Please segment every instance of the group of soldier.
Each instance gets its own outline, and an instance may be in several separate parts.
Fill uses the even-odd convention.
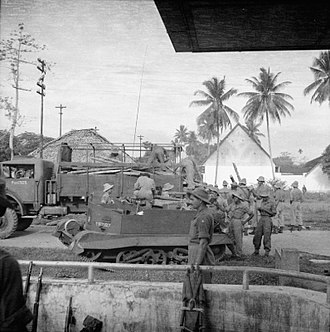
[[[243,234],[247,235],[249,234],[254,235],[253,239],[253,243],[255,250],[253,255],[259,255],[262,239],[266,258],[271,250],[271,234],[283,233],[284,229],[284,210],[286,194],[282,187],[278,182],[272,187],[266,184],[263,176],[259,176],[255,187],[248,187],[247,182],[245,178],[240,179],[238,183],[233,180],[229,188],[227,181],[223,181],[223,188],[220,189],[209,184],[203,188],[208,192],[210,200],[209,208],[214,218],[214,232],[226,232],[233,241],[234,246],[228,246],[232,254],[232,258],[240,260],[243,256]],[[298,187],[298,182],[294,181],[291,186],[290,194],[291,230],[295,227],[299,230],[303,229],[301,210],[301,203],[303,199],[303,193]],[[252,230],[248,234],[248,229]]]

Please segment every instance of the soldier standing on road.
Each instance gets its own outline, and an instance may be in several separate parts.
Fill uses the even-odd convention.
[[[248,234],[254,235],[258,222],[258,218],[260,214],[259,215],[258,209],[260,206],[262,197],[261,199],[260,193],[272,190],[265,184],[265,179],[263,176],[259,176],[257,180],[258,183],[256,188],[253,188],[251,191],[254,198],[253,204],[254,212],[254,218],[253,218],[251,226],[252,226],[252,230],[253,231]]]
[[[215,257],[209,245],[211,243],[214,230],[214,220],[211,211],[207,208],[207,204],[210,204],[208,194],[206,190],[200,187],[199,187],[190,192],[190,196],[192,207],[197,210],[195,217],[191,222],[189,234],[188,255],[188,265],[215,265]],[[205,283],[211,283],[212,276],[211,273],[203,271],[203,274]]]
[[[248,203],[243,201],[244,200],[238,193],[234,192],[232,193],[233,201],[228,208],[229,226],[229,236],[233,241],[235,245],[237,259],[242,257],[243,235],[243,228],[246,223],[253,217],[253,211],[249,207]]]
[[[295,225],[297,227],[299,232],[303,227],[302,217],[301,210],[301,204],[303,201],[303,196],[302,192],[298,187],[298,182],[294,181],[291,186],[293,187],[291,191],[290,192],[290,200],[291,220],[291,231]]]
[[[23,295],[22,278],[19,264],[18,264],[17,260],[4,250],[0,249],[0,332],[28,332],[26,325],[33,319],[33,315],[26,305],[26,301]]]
[[[275,216],[276,212],[275,202],[269,198],[269,191],[266,191],[259,194],[262,199],[260,207],[257,208],[260,213],[260,218],[258,222],[255,234],[253,238],[253,242],[255,250],[253,255],[259,255],[259,250],[261,246],[261,241],[263,236],[263,242],[265,253],[265,257],[268,257],[271,249],[271,243],[272,221],[272,217]]]
[[[276,207],[276,214],[273,219],[274,233],[283,233],[284,225],[284,211],[285,193],[280,184],[276,183],[274,186],[275,190],[274,194],[274,198]]]

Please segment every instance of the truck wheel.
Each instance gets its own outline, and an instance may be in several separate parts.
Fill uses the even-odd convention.
[[[25,230],[32,224],[33,220],[34,219],[25,219],[19,218],[18,223],[16,230],[17,231],[23,231]]]
[[[16,231],[18,223],[18,218],[16,213],[14,210],[7,208],[4,216],[0,218],[0,239],[5,239],[9,237]]]

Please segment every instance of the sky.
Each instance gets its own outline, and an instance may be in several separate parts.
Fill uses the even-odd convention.
[[[215,76],[221,79],[225,76],[227,89],[234,88],[239,92],[254,91],[245,80],[259,74],[261,67],[270,68],[273,73],[281,72],[277,82],[289,81],[293,82],[281,91],[292,96],[295,109],[290,117],[283,118],[281,124],[271,122],[271,136],[273,156],[278,156],[283,152],[289,152],[295,157],[309,160],[318,157],[330,143],[330,104],[310,104],[310,96],[303,96],[303,89],[313,81],[313,76],[309,68],[321,51],[190,53],[176,53],[153,0],[131,0],[1,0],[0,39],[8,39],[11,32],[17,28],[19,23],[24,23],[25,31],[35,38],[40,45],[46,44],[46,50],[30,54],[27,59],[35,62],[38,57],[54,64],[51,71],[46,73],[45,84],[43,135],[55,138],[59,137],[60,119],[58,105],[64,105],[62,120],[62,134],[74,129],[98,128],[98,133],[114,143],[138,143],[140,134],[146,140],[156,143],[170,143],[180,125],[185,125],[189,131],[197,131],[196,118],[204,109],[197,107],[188,107],[195,98],[194,92],[203,88],[203,82]],[[35,65],[22,65],[22,87],[31,91],[21,91],[19,108],[23,119],[15,133],[29,131],[40,133],[40,95],[36,93],[36,83],[40,75]],[[7,64],[0,62],[0,95],[11,97],[15,95]],[[240,123],[244,124],[242,109],[248,99],[235,96],[226,103],[240,115]],[[9,129],[10,124],[0,109],[0,129]],[[264,148],[268,150],[266,137],[260,140]],[[266,136],[266,124],[259,127]],[[302,154],[297,153],[299,149],[303,150]]]

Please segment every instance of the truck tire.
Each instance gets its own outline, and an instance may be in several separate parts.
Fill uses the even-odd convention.
[[[14,210],[7,208],[4,216],[0,218],[0,239],[5,239],[9,237],[16,231],[18,223],[18,218],[16,213]]]
[[[19,218],[18,223],[16,230],[17,231],[23,231],[25,230],[32,224],[33,220],[34,219],[25,219]]]

